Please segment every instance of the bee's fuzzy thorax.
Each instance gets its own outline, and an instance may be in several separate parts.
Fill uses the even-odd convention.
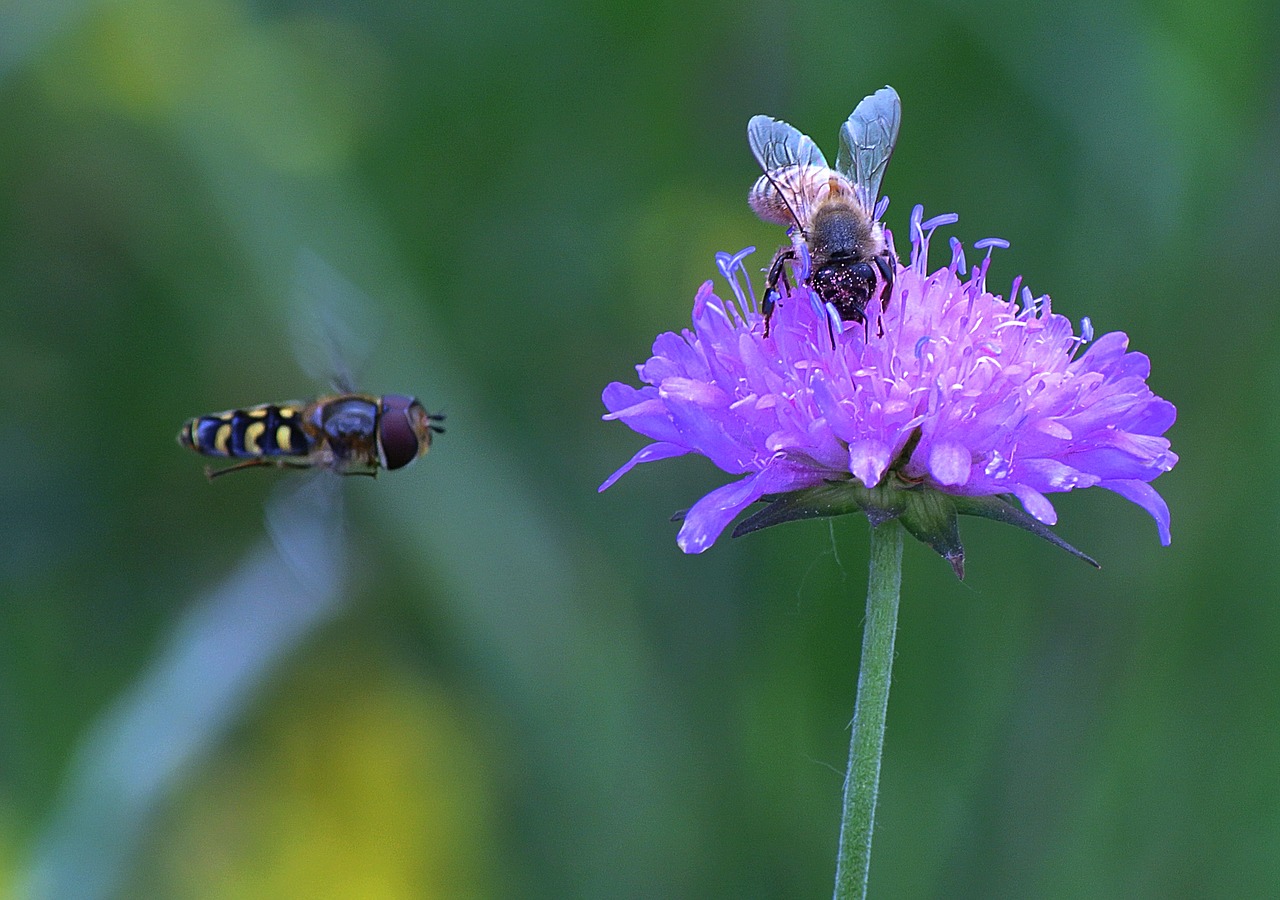
[[[879,230],[866,212],[857,204],[837,196],[817,208],[807,235],[816,258],[867,260],[883,251],[883,238],[876,240]]]

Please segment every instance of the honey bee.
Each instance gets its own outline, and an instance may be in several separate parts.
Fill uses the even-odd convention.
[[[379,468],[400,469],[427,453],[434,434],[443,433],[443,415],[428,413],[417,399],[402,395],[376,396],[347,392],[301,402],[268,403],[187,419],[177,436],[180,444],[202,455],[242,460],[222,469],[205,468],[209,479],[234,471],[263,466],[328,469],[344,475],[376,475]]]
[[[813,140],[785,122],[761,115],[751,118],[748,127],[749,144],[763,171],[749,192],[749,204],[763,220],[787,226],[792,243],[779,249],[769,267],[762,307],[767,337],[770,319],[781,296],[778,286],[791,290],[785,267],[806,256],[810,263],[804,280],[824,304],[830,304],[843,320],[868,324],[867,307],[879,291],[886,305],[897,260],[877,216],[881,180],[897,139],[901,115],[900,98],[888,85],[861,101],[841,128],[839,151],[833,170]]]

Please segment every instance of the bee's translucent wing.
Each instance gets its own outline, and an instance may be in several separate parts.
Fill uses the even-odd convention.
[[[318,384],[331,384],[341,392],[354,392],[353,366],[358,371],[373,352],[375,327],[370,324],[375,315],[366,296],[319,255],[305,250],[299,256],[296,267],[293,295],[290,305],[289,325],[294,351],[303,370]]]
[[[773,173],[785,167],[798,165],[824,167],[828,165],[824,156],[813,140],[786,122],[762,115],[751,117],[748,127],[748,139],[753,153],[765,173]]]
[[[765,174],[757,181],[750,194],[750,205],[763,219],[781,224],[795,224],[802,228],[806,227],[809,220],[810,199],[802,188],[810,180],[805,176],[809,171],[829,169],[825,157],[813,140],[786,122],[762,115],[751,117],[748,126],[748,139],[752,152]]]
[[[901,118],[901,106],[899,96],[892,87],[886,86],[861,101],[841,129],[836,169],[853,183],[863,205],[868,211],[874,210],[885,169],[896,144]]]

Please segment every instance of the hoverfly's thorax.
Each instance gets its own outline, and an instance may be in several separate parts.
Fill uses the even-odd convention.
[[[378,411],[377,403],[373,398],[360,395],[341,395],[335,397],[323,398],[316,403],[319,425],[328,439],[339,441],[363,440],[372,439],[377,421]]]
[[[376,399],[370,396],[355,394],[347,394],[320,398],[313,403],[308,411],[310,419],[316,424],[324,452],[321,465],[343,472],[359,473],[376,469],[378,465],[376,438],[378,408]]]

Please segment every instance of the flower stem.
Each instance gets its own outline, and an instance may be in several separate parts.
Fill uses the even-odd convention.
[[[898,612],[901,577],[902,527],[895,519],[871,529],[870,568],[866,617],[848,766],[843,794],[843,809],[836,872],[834,899],[866,898],[871,847]]]

